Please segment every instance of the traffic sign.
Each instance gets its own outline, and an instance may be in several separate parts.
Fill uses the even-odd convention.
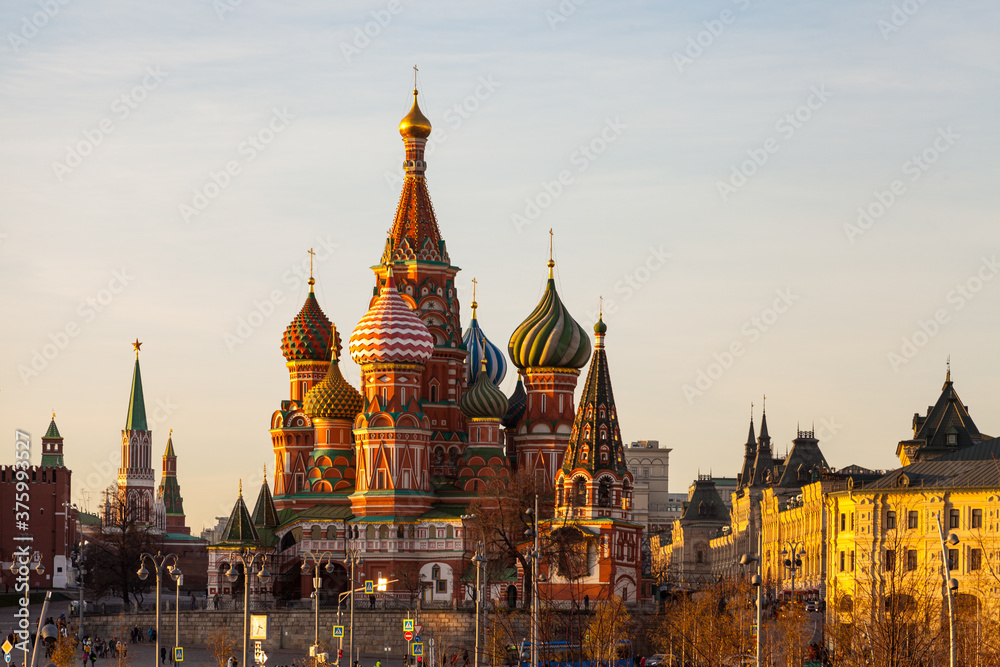
[[[11,663],[12,658],[11,653],[10,654],[9,652],[5,654],[5,659],[7,663]]]
[[[369,580],[365,582],[365,593],[368,594],[373,594],[374,592],[374,581]]]
[[[403,619],[403,628],[404,632],[407,631],[414,631],[414,619]]]
[[[415,637],[415,641],[419,642],[421,641],[421,637],[419,635]]]
[[[414,628],[413,627],[415,634],[419,636],[422,632],[422,628],[423,628],[422,624],[416,624]]]
[[[258,662],[263,665],[267,662],[268,656],[262,650],[258,657],[257,658]]]
[[[0,648],[2,648],[4,652],[9,654],[13,647],[9,640],[5,640],[3,644]],[[412,620],[411,622],[411,630],[412,628]]]
[[[184,659],[183,654],[183,647],[174,647],[174,662],[183,662]]]
[[[412,640],[414,636],[412,631],[405,631],[404,634],[404,638],[407,642]]]
[[[333,626],[333,637],[344,637],[344,626]]]
[[[423,653],[423,644],[418,642],[412,645],[412,655],[416,657],[422,657]]]

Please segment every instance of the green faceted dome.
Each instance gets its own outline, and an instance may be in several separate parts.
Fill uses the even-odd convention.
[[[508,400],[502,391],[491,382],[485,368],[486,363],[484,359],[482,371],[478,374],[475,382],[462,396],[459,402],[459,406],[464,415],[470,419],[487,419],[500,420],[506,413],[508,406]]]
[[[515,366],[522,369],[531,367],[582,368],[590,357],[591,347],[588,333],[573,319],[557,294],[552,271],[554,264],[550,259],[548,284],[541,300],[534,310],[512,335],[508,345],[508,352]]]

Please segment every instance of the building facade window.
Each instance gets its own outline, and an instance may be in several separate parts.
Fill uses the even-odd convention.
[[[846,552],[842,551],[840,553],[840,557],[839,568],[841,572],[845,571],[845,553]]]
[[[854,572],[855,568],[855,565],[856,553],[857,552],[853,551],[850,554],[850,571]]]
[[[949,515],[949,528],[954,529],[959,528],[960,522],[960,510],[956,509],[951,509]]]
[[[896,512],[891,510],[886,512],[886,517],[885,528],[888,530],[892,530],[896,528]]]
[[[885,571],[890,572],[895,569],[895,558],[896,554],[894,549],[887,549],[885,554],[884,569]]]
[[[972,509],[972,522],[971,526],[973,529],[982,528],[982,521],[983,517],[981,509]]]
[[[919,526],[919,515],[916,510],[912,510],[908,512],[907,519],[907,525],[908,529],[916,530]]]
[[[959,553],[957,549],[948,549],[948,567],[950,571],[957,571],[958,569]]]
[[[917,550],[911,549],[907,549],[907,571],[913,571],[917,569],[918,565],[918,554]]]
[[[975,548],[970,550],[969,567],[969,571],[977,571],[981,569],[982,553],[981,549]]]
[[[846,528],[846,514],[842,513],[840,515],[840,530],[845,532]]]

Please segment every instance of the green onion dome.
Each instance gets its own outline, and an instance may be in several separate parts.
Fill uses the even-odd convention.
[[[352,420],[363,410],[363,400],[360,392],[347,382],[340,371],[337,351],[333,352],[329,368],[326,377],[310,389],[305,396],[303,407],[304,411],[312,418],[321,418]]]
[[[506,412],[508,407],[508,400],[502,391],[492,383],[486,370],[487,360],[483,359],[480,373],[479,373],[474,384],[466,390],[459,402],[459,406],[464,415],[470,419],[487,419],[500,420]]]
[[[549,260],[549,276],[546,288],[541,300],[534,310],[512,335],[508,345],[508,352],[515,366],[522,369],[531,367],[582,368],[588,361],[591,351],[589,335],[572,317],[557,294],[553,274],[554,261]]]
[[[310,291],[300,311],[285,330],[282,340],[282,351],[287,362],[300,361],[325,361],[330,358],[331,340],[334,340],[338,358],[341,348],[341,342],[338,334],[334,331],[331,339],[332,324],[320,308],[310,283]]]

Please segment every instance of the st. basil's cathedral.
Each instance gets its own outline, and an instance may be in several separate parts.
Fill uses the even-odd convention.
[[[220,543],[209,548],[209,597],[235,593],[223,574],[230,551],[244,547],[265,547],[272,555],[273,588],[252,593],[286,599],[308,599],[312,591],[312,574],[301,571],[305,553],[331,552],[336,560],[352,548],[362,553],[356,580],[401,579],[403,571],[416,575],[424,602],[452,603],[466,599],[470,546],[464,543],[463,515],[477,495],[519,471],[533,471],[555,490],[555,517],[544,518],[544,530],[569,534],[579,556],[575,573],[543,563],[547,599],[605,599],[617,594],[630,603],[642,594],[640,547],[643,526],[632,521],[632,475],[627,471],[605,349],[606,324],[596,322],[593,354],[589,333],[573,319],[557,293],[550,254],[547,284],[540,302],[509,338],[506,355],[480,328],[474,292],[471,319],[463,334],[453,266],[437,222],[427,186],[424,153],[432,125],[419,108],[415,89],[412,109],[398,125],[405,149],[404,180],[396,215],[377,266],[369,307],[350,335],[346,350],[362,371],[358,390],[344,377],[338,365],[345,346],[339,330],[322,310],[313,291],[314,278],[304,304],[283,335],[281,347],[289,374],[289,393],[271,417],[270,432],[274,455],[272,488],[266,475],[252,512],[240,493]],[[490,596],[524,600],[523,573],[511,567],[506,581],[490,581]],[[340,561],[325,577],[324,590],[337,592],[349,589],[349,578]],[[508,356],[520,376],[509,398],[498,388],[507,373]],[[590,360],[579,407],[573,402],[578,377]]]

